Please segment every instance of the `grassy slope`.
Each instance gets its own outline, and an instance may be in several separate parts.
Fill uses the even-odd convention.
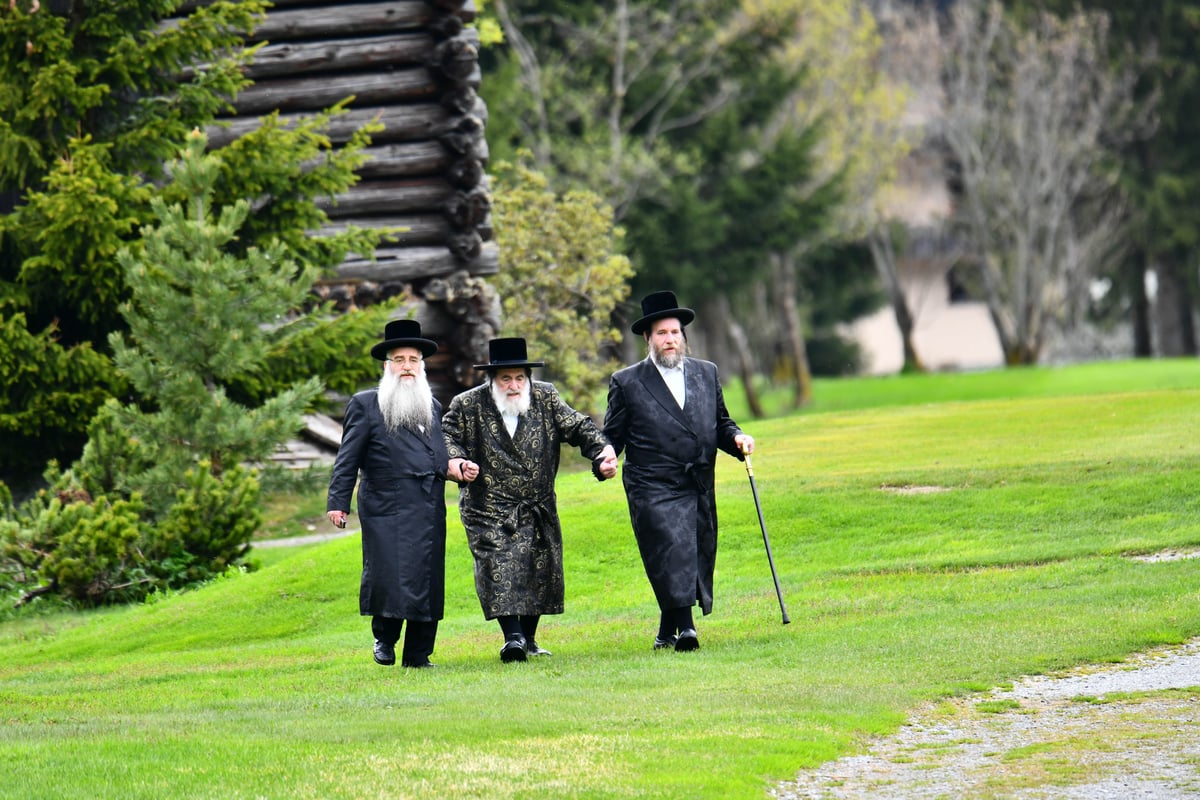
[[[724,457],[717,475],[722,538],[714,615],[701,620],[702,651],[689,655],[649,652],[657,613],[633,545],[620,487],[577,472],[560,477],[559,497],[566,539],[567,615],[546,619],[539,640],[556,655],[523,666],[498,663],[499,633],[478,613],[462,531],[451,516],[446,617],[439,636],[435,671],[384,670],[370,662],[368,624],[357,616],[358,544],[354,537],[271,557],[265,569],[142,607],[12,621],[0,628],[0,794],[4,797],[500,797],[761,797],[772,781],[852,750],[859,735],[894,729],[914,703],[1084,661],[1119,659],[1132,650],[1200,635],[1200,559],[1146,565],[1121,554],[1199,544],[1200,363],[1107,364],[1056,370],[838,382],[817,387],[830,405],[858,409],[746,423],[761,445],[754,466],[792,624],[782,627],[745,471]]]

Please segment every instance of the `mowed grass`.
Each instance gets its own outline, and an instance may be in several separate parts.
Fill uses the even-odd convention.
[[[1083,662],[1119,660],[1132,651],[1200,636],[1200,558],[1144,563],[1128,555],[1200,546],[1200,361],[1098,364],[1063,369],[857,380],[817,385],[846,409],[742,423],[759,440],[754,472],[791,621],[783,626],[744,465],[722,455],[717,473],[721,538],[714,614],[699,620],[702,649],[690,655],[650,651],[658,614],[637,554],[619,481],[596,483],[586,471],[560,475],[559,502],[566,540],[567,614],[544,619],[538,640],[555,655],[515,666],[498,662],[499,628],[483,620],[474,596],[470,556],[453,510],[449,522],[446,610],[431,671],[380,668],[371,661],[369,624],[357,615],[358,536],[290,550],[262,550],[264,568],[142,606],[79,614],[27,615],[0,625],[0,797],[245,798],[520,798],[761,798],[778,780],[859,748],[865,735],[893,731],[916,704]]]

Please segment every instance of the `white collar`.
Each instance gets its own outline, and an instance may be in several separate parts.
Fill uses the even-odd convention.
[[[661,365],[652,358],[648,356],[648,359],[655,367],[664,378],[669,375],[683,375],[683,360],[681,360],[679,366],[672,368],[665,367]]]

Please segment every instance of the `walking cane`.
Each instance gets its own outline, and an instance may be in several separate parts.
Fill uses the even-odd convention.
[[[790,619],[785,606],[774,561],[755,481],[750,455],[744,455],[745,463],[756,508],[767,556],[771,571],[778,600],[782,615],[782,624],[790,624]]]

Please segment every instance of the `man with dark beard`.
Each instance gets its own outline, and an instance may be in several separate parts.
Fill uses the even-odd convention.
[[[342,441],[332,471],[327,500],[327,516],[336,527],[345,527],[354,485],[359,482],[358,503],[362,527],[362,572],[360,588],[360,614],[372,616],[375,662],[387,666],[395,664],[395,646],[407,620],[401,665],[414,668],[429,667],[439,621],[444,613],[445,521],[445,482],[448,458],[440,426],[441,409],[425,377],[424,359],[438,350],[436,342],[422,337],[418,321],[397,319],[386,324],[384,340],[371,348],[371,355],[385,363],[379,387],[359,392],[350,399],[344,416]]]
[[[490,363],[475,366],[488,372],[488,382],[455,397],[441,423],[449,456],[449,476],[461,484],[459,509],[475,564],[475,585],[485,619],[496,619],[506,639],[499,655],[503,662],[525,661],[527,656],[550,655],[535,639],[541,615],[562,613],[564,609],[562,538],[554,488],[562,443],[578,448],[583,456],[593,462],[593,471],[600,480],[617,474],[616,454],[590,417],[569,407],[551,383],[530,380],[531,369],[545,364],[528,360],[524,338],[501,338],[489,342]]]
[[[695,318],[692,309],[678,307],[674,293],[661,290],[642,299],[642,317],[632,324],[632,332],[643,336],[649,346],[647,359],[614,373],[611,377],[603,431],[618,453],[626,452],[622,474],[633,529],[646,572],[660,609],[659,627],[653,649],[695,650],[700,646],[691,608],[698,602],[704,616],[711,613],[717,539],[714,464],[718,448],[742,460],[754,451],[754,439],[742,432],[727,412],[715,363],[688,357],[684,327]]]

